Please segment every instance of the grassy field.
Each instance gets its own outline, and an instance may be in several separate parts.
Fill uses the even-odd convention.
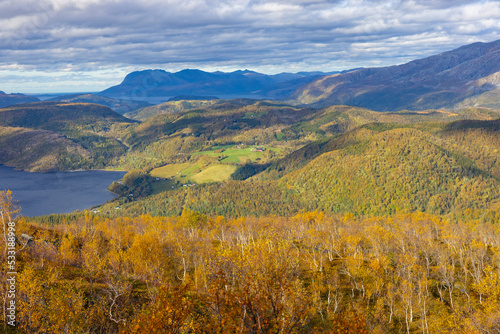
[[[179,164],[171,164],[157,168],[153,169],[150,173],[151,177],[165,178],[169,178],[174,177],[179,175],[178,173],[182,173],[182,171],[186,169],[191,166],[190,165],[189,163],[183,163]]]
[[[181,164],[172,164],[157,168],[152,170],[149,174],[153,177],[162,178],[172,178],[182,183],[186,182],[207,183],[228,180],[233,172],[237,169],[237,165],[226,165],[214,164],[202,169],[198,163],[191,164],[189,163],[183,163]]]
[[[204,183],[217,182],[222,181],[229,180],[231,174],[235,172],[238,166],[232,165],[212,165],[199,173],[192,176],[192,180],[198,183]]]
[[[194,153],[191,155],[200,157],[205,156],[216,158],[220,163],[212,163],[208,166],[201,161],[167,165],[154,169],[149,173],[153,177],[167,179],[172,178],[175,182],[184,183],[192,182],[199,183],[208,183],[229,180],[232,174],[237,170],[238,166],[246,163],[259,161],[264,162],[268,160],[271,156],[279,154],[282,149],[266,147],[266,151],[262,152],[255,151],[255,147],[250,147],[238,148],[233,145],[228,145],[224,146],[213,146],[210,150]]]
[[[262,152],[258,152],[254,150],[254,147],[242,148],[237,148],[233,146],[227,147],[228,146],[213,147],[210,151],[197,152],[192,155],[205,155],[213,157],[220,158],[220,163],[235,163],[239,164],[242,163],[253,162],[266,159],[267,152],[272,152],[277,155],[280,151],[280,149],[266,147],[266,151]]]

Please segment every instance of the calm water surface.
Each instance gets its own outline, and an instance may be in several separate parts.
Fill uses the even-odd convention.
[[[83,210],[96,205],[102,204],[115,197],[115,196],[106,189],[112,182],[122,178],[125,172],[101,171],[60,172],[52,173],[33,173],[21,171],[17,171],[10,167],[0,166],[0,191],[10,189],[12,192],[14,199],[18,200],[22,210],[21,214],[28,217],[56,213],[68,213],[78,210]]]

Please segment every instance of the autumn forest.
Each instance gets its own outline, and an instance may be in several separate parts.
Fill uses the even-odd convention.
[[[320,211],[304,212],[288,217],[269,216],[228,219],[221,216],[208,216],[186,209],[179,217],[156,217],[147,215],[106,219],[87,212],[70,223],[49,227],[22,219],[17,221],[18,232],[33,236],[34,240],[19,239],[17,287],[17,326],[27,333],[348,333],[495,333],[500,325],[500,278],[498,272],[500,257],[500,225],[473,219],[452,221],[445,217],[417,212],[387,216],[357,217],[351,215],[326,215]],[[9,193],[2,193],[2,208],[14,212]],[[6,263],[6,255],[2,251],[2,263]],[[3,215],[4,224],[10,217]]]

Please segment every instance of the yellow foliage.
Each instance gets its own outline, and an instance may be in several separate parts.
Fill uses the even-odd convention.
[[[72,332],[175,333],[196,333],[343,332],[348,333],[379,332],[493,332],[500,318],[500,281],[498,269],[500,230],[495,226],[477,221],[455,222],[424,213],[402,214],[386,217],[329,216],[321,212],[304,212],[292,217],[244,217],[236,219],[206,216],[187,209],[181,216],[106,219],[89,215],[74,224],[51,228],[52,238],[59,242],[59,257],[48,261],[43,268],[35,265],[42,256],[36,243],[19,254],[23,260],[18,277],[19,325],[29,333],[63,333],[68,327]]]

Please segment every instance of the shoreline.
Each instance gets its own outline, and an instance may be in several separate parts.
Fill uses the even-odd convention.
[[[0,167],[5,167],[14,169],[16,171],[32,173],[50,174],[51,173],[71,173],[78,172],[95,171],[116,172],[123,172],[127,174],[128,170],[122,169],[77,169],[72,170],[42,171],[32,171],[28,169],[25,169],[14,166],[10,166],[5,164],[0,164]]]

